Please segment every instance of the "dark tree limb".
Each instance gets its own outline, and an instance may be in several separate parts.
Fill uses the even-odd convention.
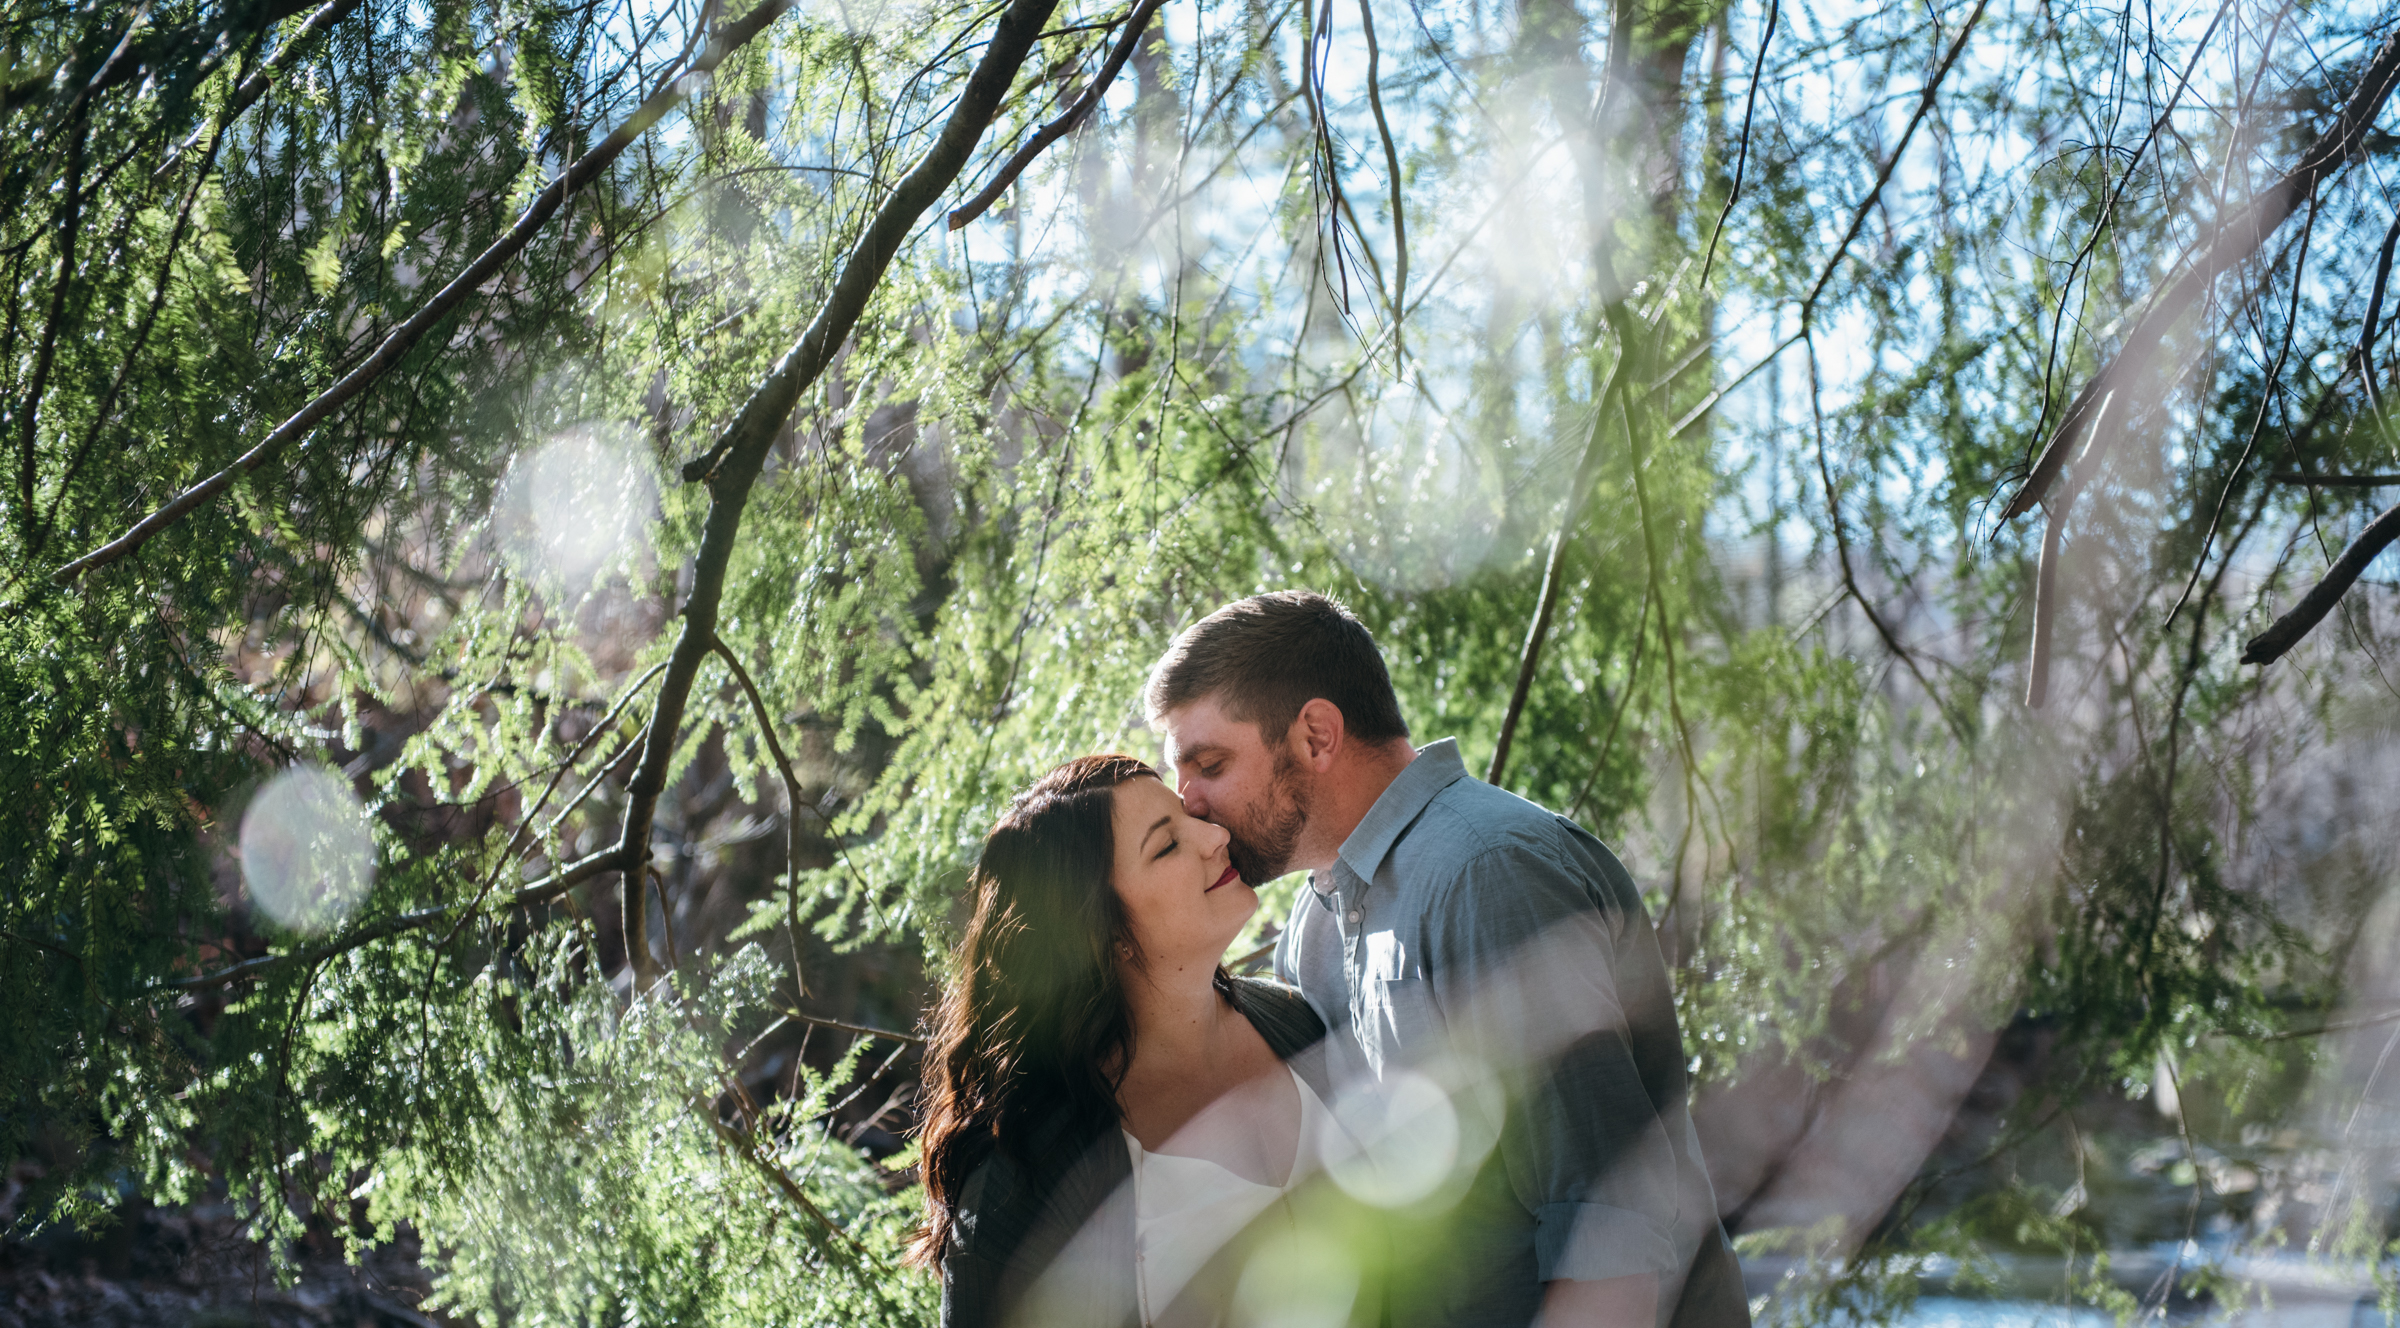
[[[2319,623],[2380,553],[2400,537],[2400,506],[2395,506],[2376,517],[2342,553],[2322,579],[2305,594],[2300,603],[2247,643],[2239,662],[2248,664],[2268,665],[2283,656]]]
[[[2380,317],[2395,254],[2395,247],[2400,245],[2400,214],[2396,214],[2380,250],[2369,301],[2354,354],[2373,405],[2380,411],[2381,407],[2372,360],[2372,346],[2380,329]]]
[[[2395,32],[2370,60],[2356,88],[2333,123],[2304,153],[2298,165],[2229,217],[2215,225],[2173,279],[2163,286],[2146,306],[2115,354],[2076,395],[2028,474],[2001,514],[2003,523],[2016,518],[2041,500],[2055,481],[2071,449],[2094,421],[2100,403],[2117,388],[2138,378],[2148,368],[2169,329],[2184,316],[2221,275],[2247,260],[2323,181],[2353,155],[2400,81],[2400,32]]]
[[[152,297],[124,352],[117,371],[94,412],[91,421],[56,484],[52,507],[34,527],[26,550],[28,563],[36,561],[54,528],[59,508],[111,419],[119,397],[148,342],[172,286],[171,277],[194,208],[221,140],[221,120],[218,134],[211,137],[199,171],[184,194],[165,246],[166,251],[154,280]]]
[[[700,660],[712,650],[725,573],[748,495],[782,422],[857,320],[908,233],[928,206],[955,180],[1054,6],[1056,0],[1013,0],[931,152],[895,189],[854,247],[825,305],[797,343],[783,356],[722,437],[723,467],[711,477],[713,490],[684,621],[645,735],[619,842],[510,893],[509,902],[520,907],[545,902],[602,873],[619,872],[626,878],[626,893],[637,898],[650,846],[650,828]],[[247,979],[294,962],[314,963],[387,937],[427,927],[451,917],[460,906],[446,906],[395,916],[310,949],[261,956],[215,972],[160,984],[159,991],[197,991]],[[628,945],[637,991],[647,990],[647,951]],[[771,0],[751,17],[786,6],[789,0]]]
[[[1079,126],[1097,106],[1146,32],[1147,25],[1165,0],[1142,0],[1125,24],[1114,47],[1092,83],[1064,115],[1041,127],[1032,138],[1006,161],[992,179],[972,199],[947,213],[947,229],[960,230],[986,212],[1042,152]]]
[[[1740,196],[1743,186],[1750,143],[1757,91],[1763,79],[1764,62],[1776,31],[1780,12],[1780,0],[1771,0],[1746,97],[1736,168],[1726,201],[1712,229],[1703,268],[1697,288],[1704,296],[1723,229]]]
[[[105,545],[57,569],[52,579],[68,585],[85,572],[122,560],[185,515],[228,490],[238,479],[266,464],[376,382],[451,313],[529,245],[565,202],[601,176],[620,154],[691,92],[698,75],[706,74],[790,8],[795,0],[766,0],[756,10],[725,28],[686,69],[672,72],[637,109],[602,142],[559,174],[528,206],[512,228],[387,336],[367,359],[277,427],[268,436],[229,465],[184,492]]]
[[[313,13],[259,68],[242,79],[221,111],[172,148],[154,174],[154,178],[170,171],[193,146],[239,117],[263,96],[276,78],[281,77],[316,38],[358,10],[363,0],[330,0]]]
[[[859,320],[892,261],[926,210],[957,180],[1056,6],[1056,0],[1011,0],[932,148],[895,186],[855,243],[816,318],[777,362],[705,456],[709,463],[700,473],[712,490],[678,636],[646,735],[640,762],[628,786],[628,803],[618,852],[625,863],[637,867],[648,861],[653,816],[667,781],[685,712],[701,663],[712,652],[728,568],[752,488],[783,425]],[[634,952],[636,991],[645,989],[646,953]],[[627,894],[638,894],[638,881],[628,881]]]

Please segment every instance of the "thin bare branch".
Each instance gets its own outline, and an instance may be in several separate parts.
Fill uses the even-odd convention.
[[[2208,231],[2172,279],[2162,286],[2142,310],[2114,356],[2079,391],[2022,483],[2001,514],[2003,524],[2029,510],[2048,493],[2071,448],[2092,423],[2100,403],[2121,385],[2140,379],[2168,332],[2221,275],[2245,262],[2335,170],[2353,155],[2400,81],[2400,32],[2395,32],[2373,57],[2335,122],[2308,148],[2295,168]]]
[[[1092,83],[1064,115],[1041,127],[1034,136],[1005,162],[988,184],[966,203],[948,213],[947,229],[960,230],[985,213],[1044,150],[1072,131],[1093,112],[1142,38],[1152,17],[1165,0],[1142,0],[1124,27],[1108,57]]]
[[[1763,76],[1764,63],[1776,31],[1780,14],[1780,0],[1771,0],[1747,93],[1737,156],[1737,165],[1727,198],[1712,230],[1697,290],[1704,296],[1723,229],[1740,196],[1743,187],[1750,144],[1756,98]]]

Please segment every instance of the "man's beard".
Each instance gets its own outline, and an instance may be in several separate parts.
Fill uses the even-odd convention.
[[[1224,822],[1229,833],[1228,856],[1241,879],[1256,888],[1289,872],[1299,837],[1309,820],[1309,789],[1297,761],[1287,753],[1280,753],[1265,796],[1245,810],[1239,822]]]

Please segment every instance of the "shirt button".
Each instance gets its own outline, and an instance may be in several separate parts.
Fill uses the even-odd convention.
[[[1346,914],[1346,921],[1350,924],[1354,925],[1360,922],[1363,915],[1361,910],[1353,909]]]

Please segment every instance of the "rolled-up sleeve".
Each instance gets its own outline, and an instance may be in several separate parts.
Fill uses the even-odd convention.
[[[1597,1280],[1644,1273],[1679,1274],[1677,1160],[1669,1136],[1639,1072],[1618,979],[1623,945],[1655,943],[1607,900],[1622,896],[1583,879],[1586,869],[1524,846],[1506,845],[1476,854],[1435,900],[1426,922],[1426,970],[1455,1046],[1487,1062],[1509,1094],[1498,1146],[1513,1195],[1532,1217],[1539,1280]]]

